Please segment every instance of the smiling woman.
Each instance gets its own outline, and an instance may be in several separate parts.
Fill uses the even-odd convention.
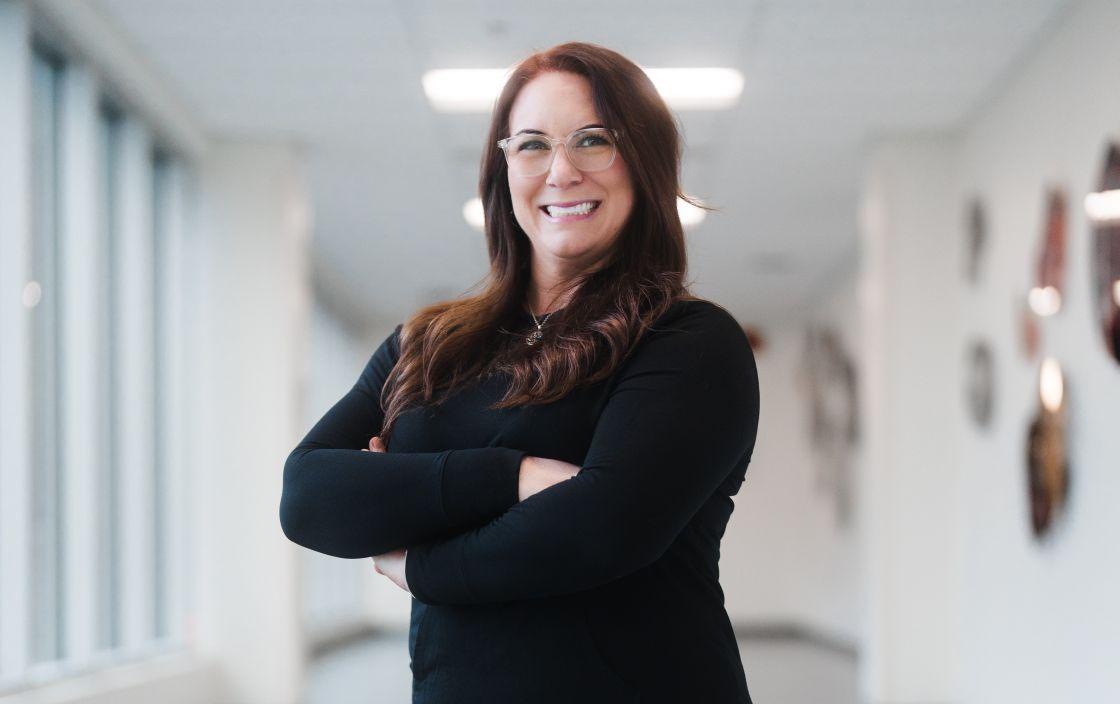
[[[634,205],[634,193],[626,158],[617,158],[615,133],[599,124],[589,81],[581,75],[562,71],[544,72],[524,86],[511,107],[509,121],[515,136],[497,143],[504,148],[509,170],[508,181],[515,217],[532,245],[532,264],[538,288],[548,290],[561,284],[565,278],[580,271],[590,270],[612,250]],[[538,310],[544,302],[538,289],[533,309]]]
[[[286,536],[303,546],[339,557],[375,557],[376,570],[413,594],[409,645],[415,702],[665,702],[750,703],[745,674],[718,582],[720,543],[754,449],[760,404],[755,360],[744,330],[724,308],[691,295],[685,282],[686,250],[677,207],[681,154],[676,122],[644,72],[625,57],[597,45],[570,42],[531,56],[517,66],[495,106],[479,176],[491,270],[481,293],[423,308],[395,329],[373,354],[352,389],[322,418],[286,459],[280,517]]]

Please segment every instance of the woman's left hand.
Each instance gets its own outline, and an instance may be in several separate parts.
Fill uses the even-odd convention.
[[[387,577],[404,590],[410,594],[405,576],[405,565],[407,549],[402,548],[373,557],[376,571]]]
[[[408,588],[405,575],[406,548],[402,548],[379,555],[373,556],[376,571],[387,577],[408,593]],[[369,449],[363,451],[385,452],[386,448],[378,436],[374,436],[369,443]]]

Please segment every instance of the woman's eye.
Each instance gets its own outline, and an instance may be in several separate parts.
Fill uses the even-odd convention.
[[[596,146],[606,144],[609,142],[601,136],[597,135],[588,135],[579,140],[578,146]]]
[[[522,143],[519,147],[517,151],[534,150],[543,148],[547,149],[549,147],[539,140],[531,140]]]

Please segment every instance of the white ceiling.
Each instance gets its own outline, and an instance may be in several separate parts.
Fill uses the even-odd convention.
[[[534,50],[572,39],[601,43],[646,66],[735,66],[744,72],[747,83],[739,106],[729,111],[679,113],[685,136],[684,189],[723,209],[689,232],[690,274],[697,293],[725,305],[744,322],[770,323],[811,301],[855,260],[856,200],[862,160],[876,135],[949,128],[967,118],[1048,32],[1073,0],[694,0],[634,0],[555,3],[405,0],[92,0],[129,35],[214,134],[297,139],[309,146],[317,288],[332,306],[362,330],[394,325],[419,305],[461,294],[486,273],[485,242],[461,219],[461,205],[473,195],[488,116],[436,115],[424,99],[419,76],[430,67],[507,67]]]

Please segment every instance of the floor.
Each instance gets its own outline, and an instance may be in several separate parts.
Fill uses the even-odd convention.
[[[807,641],[785,638],[741,639],[738,644],[744,659],[748,682],[754,704],[857,704],[856,662],[852,657]],[[369,638],[334,650],[315,661],[311,667],[305,704],[410,704],[411,674],[408,665],[407,636],[402,634]]]

